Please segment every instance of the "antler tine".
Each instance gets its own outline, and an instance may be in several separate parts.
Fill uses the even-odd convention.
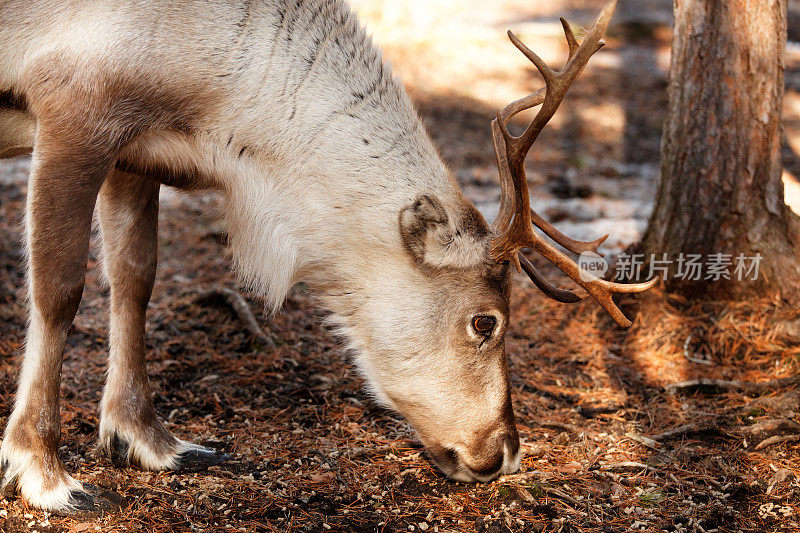
[[[509,104],[498,113],[497,120],[492,121],[492,131],[496,156],[500,173],[501,191],[501,204],[493,225],[496,232],[502,232],[506,230],[511,221],[514,211],[513,198],[513,179],[505,156],[506,152],[505,136],[501,132],[497,123],[507,124],[511,117],[523,110],[537,106],[544,101],[546,88],[541,88],[533,93]],[[574,240],[560,232],[543,218],[531,209],[531,222],[542,230],[551,238],[565,248],[577,254],[589,251],[602,255],[597,249],[607,238],[608,234],[594,241],[588,242]]]
[[[515,188],[514,179],[505,156],[506,152],[506,147],[505,138],[501,132],[499,124],[503,123],[499,113],[497,118],[491,122],[491,127],[494,146],[500,180],[501,192],[501,198],[498,213],[492,224],[493,229],[496,233],[501,234],[506,232],[516,211],[515,204]],[[519,271],[518,265],[515,265]]]
[[[527,212],[529,208],[527,184],[524,174],[523,161],[533,142],[557,109],[566,91],[585,65],[591,55],[599,49],[602,36],[613,12],[617,0],[611,0],[603,9],[583,42],[579,45],[569,25],[561,20],[570,49],[569,60],[561,71],[555,72],[511,32],[507,34],[516,47],[532,61],[545,79],[546,86],[523,98],[511,103],[498,112],[497,122],[493,122],[492,129],[496,153],[501,175],[501,203],[498,215],[493,225],[496,231],[501,232],[507,230],[515,213]],[[523,110],[532,108],[541,104],[545,104],[520,137],[514,137],[507,131],[507,123],[515,115]],[[517,254],[509,254],[518,271],[521,267],[513,257]],[[530,223],[529,216],[525,213],[523,222]],[[512,174],[510,166],[521,167]],[[514,179],[514,173],[521,175],[521,179]],[[556,234],[545,230],[552,237]],[[584,63],[576,62],[579,58]]]
[[[507,124],[511,117],[524,110],[533,108],[544,102],[546,91],[546,87],[543,87],[525,97],[515,101],[508,105],[499,112],[498,117],[503,124]]]
[[[557,288],[548,282],[542,275],[527,259],[523,254],[518,255],[522,268],[538,288],[547,296],[562,303],[575,303],[584,299],[588,294],[579,295],[571,291]]]
[[[569,58],[571,59],[574,55],[577,50],[579,45],[571,27],[567,21],[561,16],[560,21],[564,30],[565,34],[569,47]]]
[[[542,107],[520,137],[513,136],[507,129],[506,121],[500,121],[500,128],[508,146],[511,150],[507,156],[512,163],[524,158],[538,135],[555,112],[562,99],[568,85],[562,91],[558,90],[564,85],[558,82],[562,79],[562,72],[557,72],[553,70],[540,58],[525,45],[509,30],[508,35],[513,44],[534,64],[544,79],[546,84],[544,96],[539,103],[539,98],[529,98],[530,108],[541,103]],[[513,113],[509,112],[503,113],[510,119],[517,113],[528,108],[518,105]]]
[[[573,239],[560,232],[531,208],[531,217],[532,223],[541,229],[552,239],[566,249],[574,253],[579,254],[590,252],[603,256],[604,254],[598,251],[598,247],[609,237],[609,233],[593,241],[581,241]]]
[[[555,78],[556,72],[548,65],[535,53],[531,50],[518,38],[514,34],[511,30],[507,30],[507,35],[512,42],[536,67],[539,71],[547,84]]]

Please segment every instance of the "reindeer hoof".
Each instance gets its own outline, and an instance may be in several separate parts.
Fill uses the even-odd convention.
[[[177,464],[174,470],[180,472],[197,472],[219,464],[231,458],[231,456],[216,450],[196,445],[192,445],[192,447],[180,453],[177,459]]]
[[[0,464],[0,492],[3,497],[10,499],[16,494],[17,486],[16,477],[6,478],[6,471],[8,467],[8,462],[4,460]]]
[[[112,437],[108,451],[110,459],[113,465],[118,468],[124,468],[129,466],[128,452],[130,447],[127,441],[121,438],[115,433]]]
[[[157,470],[168,470],[176,472],[199,472],[231,458],[230,456],[213,449],[198,445],[181,441],[178,447],[179,451],[167,465],[150,469]],[[115,433],[108,443],[106,450],[113,465],[119,468],[125,468],[131,466],[132,462],[130,456],[130,443]],[[134,458],[134,466],[139,466]]]
[[[91,484],[83,483],[83,489],[74,490],[70,492],[68,504],[63,511],[55,511],[55,514],[70,516],[97,516],[117,510],[124,502],[123,498],[115,492],[106,490]]]

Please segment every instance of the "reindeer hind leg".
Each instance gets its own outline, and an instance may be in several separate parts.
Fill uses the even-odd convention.
[[[177,439],[167,429],[158,418],[152,402],[145,362],[145,315],[155,279],[157,257],[158,183],[140,176],[115,170],[108,177],[100,193],[99,212],[103,243],[104,266],[111,290],[110,356],[106,385],[101,403],[100,443],[117,466],[133,465],[150,470],[197,470],[220,462],[227,457],[213,450]]]

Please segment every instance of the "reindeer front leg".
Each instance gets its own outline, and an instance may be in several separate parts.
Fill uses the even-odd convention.
[[[62,361],[67,333],[80,302],[84,282],[93,209],[99,189],[113,162],[113,153],[102,151],[95,143],[65,142],[66,136],[56,134],[40,124],[37,134],[30,175],[26,215],[30,316],[25,350],[14,408],[8,421],[0,451],[1,483],[7,491],[15,489],[31,504],[40,508],[64,512],[99,511],[104,501],[93,496],[90,490],[67,473],[58,456],[60,433],[59,397]]]
[[[104,265],[111,291],[110,351],[107,379],[101,404],[100,443],[117,466],[135,465],[149,470],[200,469],[220,462],[226,457],[212,450],[177,439],[164,426],[155,413],[146,371],[145,316],[155,278],[157,258],[157,236],[159,184],[143,177],[114,170],[108,177],[100,193],[99,213],[103,242]]]

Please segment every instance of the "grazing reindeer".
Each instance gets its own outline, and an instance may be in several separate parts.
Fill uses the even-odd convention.
[[[630,324],[611,300],[611,293],[644,291],[650,284],[623,286],[596,279],[582,280],[576,264],[532,230],[532,223],[570,251],[596,250],[602,239],[589,244],[571,241],[530,210],[522,160],[601,40],[615,6],[610,0],[580,46],[565,23],[571,57],[562,71],[553,71],[512,36],[514,42],[541,71],[547,87],[503,109],[492,127],[502,182],[501,211],[492,229],[466,198],[441,160],[403,90],[343,0],[176,1],[0,0],[0,157],[33,151],[26,216],[30,321],[16,399],[0,451],[4,483],[37,507],[66,513],[99,510],[105,502],[95,489],[69,477],[57,455],[60,434],[59,383],[66,335],[81,298],[93,210],[98,203],[105,271],[111,288],[110,354],[107,381],[101,403],[100,442],[116,463],[160,470],[212,464],[224,458],[216,452],[174,437],[156,417],[145,370],[145,311],[156,276],[158,187],[221,190],[235,269],[276,310],[291,286],[302,279],[316,291],[348,345],[375,399],[409,419],[438,467],[453,479],[486,481],[519,468],[519,444],[509,392],[504,342],[509,317],[510,263],[523,268],[548,295],[565,302],[586,296],[550,286],[519,253],[522,246],[536,250],[563,270],[624,325]],[[511,136],[505,126],[514,113],[541,104],[542,108],[521,138]]]

